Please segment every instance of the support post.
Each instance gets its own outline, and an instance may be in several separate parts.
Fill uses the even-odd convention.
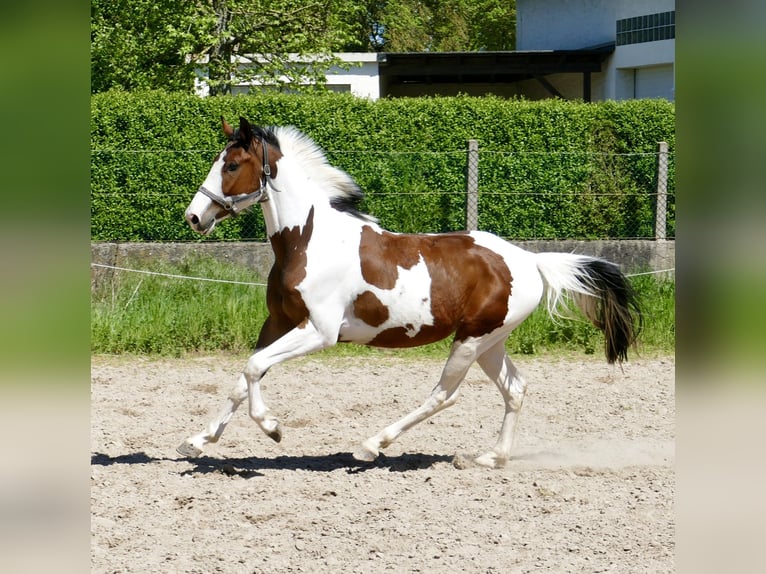
[[[466,182],[466,230],[471,231],[478,229],[478,140],[472,139],[468,141],[468,152]]]
[[[658,143],[657,176],[657,188],[655,212],[655,240],[666,240],[667,218],[667,190],[668,168],[668,143],[663,141]]]

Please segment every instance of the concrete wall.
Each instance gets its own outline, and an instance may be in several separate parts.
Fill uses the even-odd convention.
[[[517,50],[556,50],[581,49],[615,41],[616,6],[626,0],[517,0]]]
[[[91,243],[91,263],[134,269],[150,270],[159,262],[178,264],[191,257],[208,257],[254,269],[254,280],[265,279],[273,262],[273,254],[268,243],[247,242],[223,243]],[[608,241],[568,241],[526,241],[514,243],[534,252],[552,251],[571,252],[597,256],[615,262],[627,273],[638,271],[674,269],[675,265],[675,241],[628,240]],[[110,282],[117,271],[98,267],[91,267],[91,288]]]

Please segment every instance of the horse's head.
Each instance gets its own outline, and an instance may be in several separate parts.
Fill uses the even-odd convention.
[[[276,162],[281,156],[276,138],[269,132],[258,127],[252,127],[245,118],[240,117],[239,129],[235,130],[222,118],[223,130],[229,141],[223,151],[217,155],[207,177],[187,208],[185,214],[185,218],[193,230],[203,234],[209,234],[218,222],[242,211],[260,202],[268,200],[267,189],[271,178],[276,177]]]

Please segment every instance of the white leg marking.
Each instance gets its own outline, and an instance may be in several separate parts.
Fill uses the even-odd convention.
[[[324,336],[309,322],[305,327],[293,329],[272,344],[258,351],[249,358],[247,365],[230,395],[225,406],[216,418],[211,421],[202,432],[187,439],[176,450],[181,454],[188,457],[195,457],[200,455],[205,444],[217,442],[236,409],[248,397],[249,415],[267,435],[277,442],[281,440],[282,434],[278,419],[272,416],[261,395],[260,380],[270,367],[283,361],[327,347],[335,343],[335,338]]]
[[[500,341],[478,357],[477,361],[489,378],[493,380],[502,394],[505,405],[505,412],[498,440],[493,450],[477,458],[475,463],[492,468],[499,468],[505,466],[510,457],[513,440],[514,430],[526,391],[526,383],[505,352],[504,341]]]
[[[371,462],[379,455],[379,450],[388,446],[404,432],[431,416],[452,405],[457,401],[458,389],[464,378],[470,366],[476,358],[476,345],[454,342],[439,382],[432,391],[428,399],[418,408],[398,421],[390,425],[374,436],[363,442],[353,455],[356,460]]]
[[[268,346],[258,351],[249,358],[244,374],[248,387],[249,409],[249,415],[259,426],[265,434],[277,442],[282,439],[282,432],[278,419],[271,415],[261,395],[260,380],[272,366],[290,359],[332,346],[337,341],[337,332],[332,336],[326,336],[319,332],[312,323],[308,322],[304,327],[295,328]]]
[[[188,457],[195,457],[200,455],[205,444],[213,442],[217,442],[235,411],[248,395],[247,382],[244,375],[240,375],[238,381],[232,390],[224,407],[219,413],[206,427],[202,432],[189,438],[177,447],[177,451],[181,454]]]

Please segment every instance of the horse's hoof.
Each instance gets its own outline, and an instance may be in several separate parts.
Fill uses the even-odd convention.
[[[190,458],[194,458],[198,457],[202,454],[202,450],[194,445],[187,441],[183,441],[176,449],[178,453],[185,457]]]
[[[474,459],[475,464],[483,467],[495,469],[503,468],[506,464],[507,460],[499,456],[494,452],[490,452]]]
[[[379,451],[370,447],[365,444],[361,444],[352,454],[355,460],[363,462],[374,462],[379,455]]]
[[[277,428],[272,431],[268,432],[267,435],[268,436],[273,440],[278,443],[281,442],[282,438],[282,433],[281,429],[278,425]]]
[[[462,454],[456,454],[453,458],[452,463],[453,467],[459,470],[464,470],[469,468],[473,468],[477,466],[476,459],[466,455]]]

